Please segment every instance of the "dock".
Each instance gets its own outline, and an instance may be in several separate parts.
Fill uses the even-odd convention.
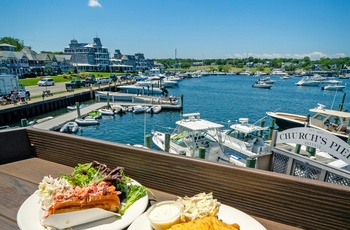
[[[183,105],[177,104],[155,102],[154,98],[150,97],[146,100],[118,100],[114,97],[112,101],[109,100],[102,102],[98,99],[99,101],[95,103],[79,109],[80,112],[80,117],[84,117],[93,110],[97,110],[103,107],[105,107],[109,104],[115,104],[127,107],[142,105],[143,106],[148,106],[150,107],[156,104],[160,104],[164,110],[181,110]],[[78,112],[75,110],[65,114],[55,117],[51,119],[43,119],[46,121],[36,124],[34,124],[33,127],[45,130],[57,130],[61,128],[64,124],[70,121],[74,121],[78,117]],[[119,96],[125,98],[129,97],[130,99],[136,95],[125,94],[113,93]],[[140,95],[136,97],[141,98]]]
[[[169,110],[182,110],[183,106],[183,96],[179,97],[165,97],[157,95],[135,94],[115,92],[105,91],[97,91],[95,94],[95,99],[97,102],[106,101],[117,104],[127,106],[144,105],[148,106],[157,105],[161,105],[162,109]]]
[[[34,123],[33,127],[45,130],[56,130],[60,128],[61,126],[67,122],[75,120],[78,116],[78,114],[76,110],[53,118],[41,123],[35,124]],[[96,104],[92,104],[80,109],[80,112],[81,116],[85,116],[90,112],[101,108],[107,105],[105,104],[107,103],[94,103]]]

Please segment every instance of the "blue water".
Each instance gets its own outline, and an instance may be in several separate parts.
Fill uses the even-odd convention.
[[[227,125],[229,120],[233,123],[241,117],[247,117],[251,123],[257,122],[261,119],[265,120],[265,125],[268,126],[271,119],[265,115],[267,111],[277,111],[307,115],[310,108],[316,107],[318,102],[326,105],[326,108],[332,108],[337,109],[344,93],[348,93],[350,89],[346,88],[342,91],[338,92],[321,90],[321,87],[303,87],[297,86],[294,84],[302,78],[296,77],[286,80],[282,80],[275,76],[270,77],[278,82],[269,90],[256,88],[252,88],[252,85],[257,79],[251,76],[242,76],[228,75],[226,76],[210,76],[199,78],[184,79],[179,83],[179,87],[169,89],[169,95],[184,96],[184,104],[183,113],[188,113],[199,112],[202,118],[215,122]],[[105,116],[102,118],[99,126],[82,127],[76,135],[104,140],[126,144],[144,144],[144,134],[150,134],[152,130],[172,132],[175,127],[175,122],[181,118],[181,111],[162,111],[158,114],[137,114],[127,113],[122,116],[117,115],[113,117]],[[345,98],[344,108],[350,110],[349,99]],[[347,78],[343,83],[350,82]]]

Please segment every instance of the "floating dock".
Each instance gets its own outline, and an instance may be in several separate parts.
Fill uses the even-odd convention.
[[[98,95],[105,95],[106,101],[102,102],[100,101],[104,99],[104,97],[98,96],[96,98],[97,102],[95,103],[79,109],[81,118],[88,115],[91,111],[100,109],[100,108],[108,106],[108,104],[117,104],[126,107],[141,105],[146,106],[161,105],[163,110],[182,110],[182,104],[172,103],[168,98],[165,102],[163,97],[162,100],[158,100],[160,97],[144,96],[140,96],[131,94],[119,93],[111,93],[112,97],[109,100],[109,93],[105,92]],[[75,119],[79,117],[77,110],[72,111],[64,114],[50,119],[43,119],[46,121],[36,124],[34,124],[33,127],[46,130],[50,130],[54,131],[59,129],[66,123],[70,121],[74,121]]]
[[[183,106],[183,96],[179,97],[165,97],[157,95],[157,96],[148,95],[140,94],[132,94],[116,92],[100,91],[95,92],[95,100],[98,102],[104,101],[108,101],[108,102],[125,106],[145,105],[148,106],[157,105],[161,105],[162,109],[169,110],[182,110]]]

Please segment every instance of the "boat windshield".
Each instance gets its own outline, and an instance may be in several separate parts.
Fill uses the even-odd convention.
[[[171,136],[171,141],[183,147],[193,147],[197,145],[197,143],[206,143],[209,145],[210,142],[217,142],[217,140],[211,135],[208,132],[195,130],[190,130],[182,128],[180,128],[175,130],[173,134]]]

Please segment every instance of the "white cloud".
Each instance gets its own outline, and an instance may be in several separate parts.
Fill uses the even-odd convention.
[[[102,6],[98,1],[100,0],[89,0],[88,6],[93,7],[102,7]]]
[[[299,54],[279,54],[275,53],[271,54],[261,54],[247,53],[239,54],[227,55],[228,58],[237,58],[241,59],[249,57],[259,58],[264,59],[283,58],[288,58],[301,59],[305,57],[310,57],[311,60],[317,60],[323,57],[330,58],[334,58],[345,57],[347,56],[343,53],[338,53],[330,55],[325,54],[321,52],[311,52],[313,53]]]

